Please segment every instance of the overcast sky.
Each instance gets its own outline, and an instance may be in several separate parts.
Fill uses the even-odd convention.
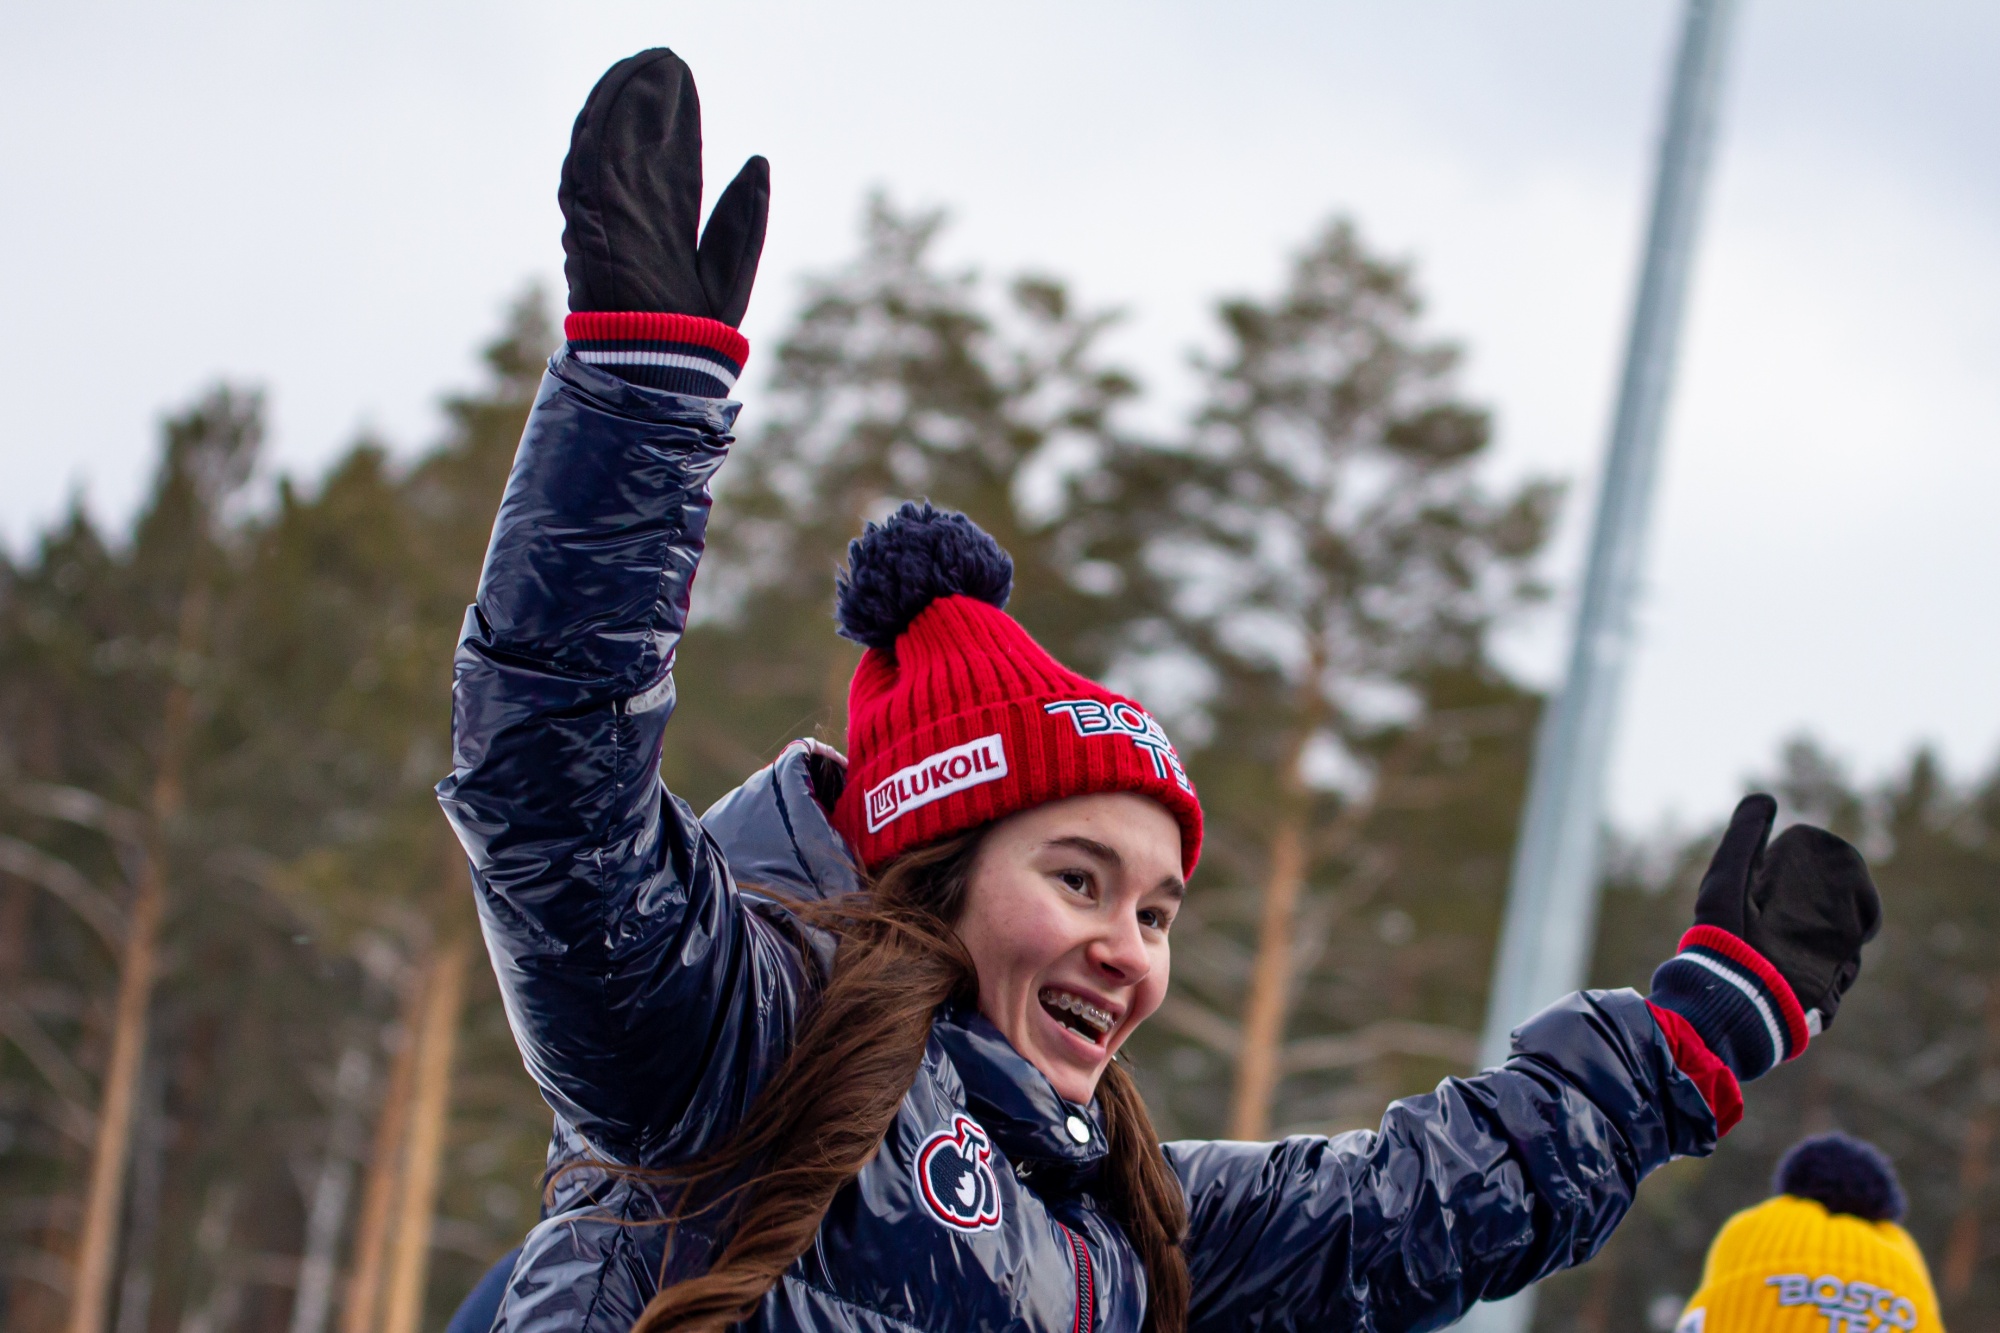
[[[712,188],[752,151],[774,162],[771,236],[746,333],[765,348],[795,308],[800,276],[850,253],[866,191],[952,210],[949,255],[998,274],[1026,267],[1070,276],[1087,300],[1129,312],[1113,349],[1141,371],[1161,418],[1186,400],[1186,352],[1207,340],[1216,296],[1272,288],[1290,251],[1333,212],[1354,215],[1375,247],[1415,261],[1434,328],[1468,347],[1465,388],[1498,414],[1497,481],[1536,471],[1572,478],[1572,505],[1549,573],[1573,588],[1627,310],[1679,5],[1668,0],[1374,0],[1370,3],[653,3],[29,4],[13,0],[0,50],[0,339],[8,419],[0,444],[0,539],[17,551],[77,493],[106,521],[125,519],[147,481],[159,415],[219,375],[268,387],[275,466],[309,477],[365,427],[412,451],[437,436],[439,392],[477,380],[473,352],[530,279],[561,293],[555,180],[574,110],[605,65],[644,45],[674,45],[701,81]],[[1653,534],[1641,650],[1626,695],[1611,800],[1628,828],[1713,821],[1788,735],[1810,731],[1869,778],[1929,741],[1965,776],[2000,758],[1995,498],[2000,479],[2000,5],[1924,0],[1747,0],[1736,41]],[[1541,684],[1557,673],[1570,605],[1562,601],[1506,640],[1509,660]],[[757,413],[756,350],[742,396]]]

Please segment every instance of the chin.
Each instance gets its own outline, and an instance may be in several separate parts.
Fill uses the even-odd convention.
[[[1086,1075],[1073,1070],[1065,1070],[1058,1074],[1050,1074],[1049,1070],[1044,1070],[1058,1094],[1066,1100],[1079,1105],[1087,1105],[1094,1096],[1097,1085],[1103,1072],[1101,1068]]]

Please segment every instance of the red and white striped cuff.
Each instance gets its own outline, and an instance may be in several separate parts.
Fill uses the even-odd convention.
[[[1650,1001],[1685,1018],[1706,1045],[1741,1080],[1753,1079],[1804,1051],[1814,1031],[1788,983],[1769,961],[1737,936],[1714,926],[1696,925],[1682,937],[1679,953],[1654,972]]]
[[[686,315],[644,312],[576,312],[565,317],[564,330],[570,353],[577,359],[648,388],[705,397],[729,397],[748,358],[748,342],[739,331],[719,321]]]

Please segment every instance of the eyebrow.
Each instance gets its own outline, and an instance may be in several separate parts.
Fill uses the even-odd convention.
[[[1051,839],[1044,845],[1050,847],[1068,847],[1101,860],[1113,867],[1123,870],[1124,866],[1123,858],[1116,849],[1097,840],[1080,835],[1067,835]],[[1177,902],[1184,900],[1187,891],[1185,882],[1178,876],[1167,876],[1156,887],[1164,890]]]

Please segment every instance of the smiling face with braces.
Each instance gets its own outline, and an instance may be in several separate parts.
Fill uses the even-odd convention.
[[[976,856],[958,929],[978,969],[979,1009],[1069,1102],[1088,1104],[1106,1066],[1134,1029],[1157,1009],[1166,992],[1170,963],[1168,932],[1185,891],[1180,872],[1181,831],[1174,817],[1154,799],[1130,793],[1103,793],[1048,803],[1003,819],[987,833]]]

